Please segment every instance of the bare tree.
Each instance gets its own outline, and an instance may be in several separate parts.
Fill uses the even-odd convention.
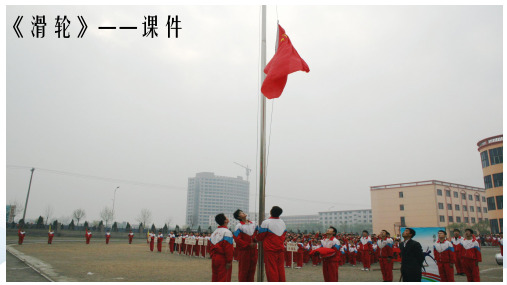
[[[77,224],[76,226],[80,225],[79,224],[80,219],[84,218],[86,215],[85,210],[80,208],[78,209],[76,209],[73,213],[73,218],[77,220]]]
[[[100,216],[106,223],[105,227],[107,228],[108,227],[108,223],[113,220],[113,213],[112,209],[106,206],[106,208],[105,206],[101,212],[100,211]]]
[[[46,217],[45,221],[46,219],[46,226],[49,222],[50,218],[52,218],[54,211],[53,207],[51,205],[47,205],[44,211],[44,216]]]
[[[150,210],[145,208],[144,207],[141,211],[140,215],[137,217],[137,221],[143,224],[145,226],[143,227],[148,227],[148,224],[151,223],[152,215]]]

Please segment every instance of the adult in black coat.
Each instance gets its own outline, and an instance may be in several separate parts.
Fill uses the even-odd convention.
[[[404,282],[421,282],[422,272],[422,268],[425,257],[420,243],[412,239],[416,234],[414,230],[410,228],[406,228],[402,235],[404,239],[404,242],[400,243],[401,257],[401,274]]]

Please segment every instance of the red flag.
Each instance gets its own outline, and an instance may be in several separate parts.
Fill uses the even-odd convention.
[[[302,71],[309,72],[309,68],[305,61],[301,58],[292,44],[284,29],[278,24],[279,31],[278,48],[274,56],[266,66],[263,72],[267,75],[262,85],[261,90],[265,97],[269,99],[279,98],[282,93],[287,81],[288,74],[298,71]]]

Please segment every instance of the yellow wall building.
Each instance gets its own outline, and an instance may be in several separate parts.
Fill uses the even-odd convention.
[[[373,222],[373,232],[378,233],[384,229],[392,233],[400,235],[400,227],[446,227],[450,224],[457,223],[464,223],[473,224],[488,219],[488,214],[485,189],[481,188],[434,180],[425,181],[375,186],[370,187]]]
[[[480,155],[483,171],[484,183],[486,190],[486,195],[489,219],[492,233],[498,233],[503,231],[503,135],[499,135],[481,140],[477,144]]]

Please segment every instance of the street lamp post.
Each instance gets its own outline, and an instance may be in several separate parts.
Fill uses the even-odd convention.
[[[114,221],[114,215],[115,201],[115,197],[116,191],[121,187],[117,186],[114,191],[113,203],[112,214],[112,218]]]

